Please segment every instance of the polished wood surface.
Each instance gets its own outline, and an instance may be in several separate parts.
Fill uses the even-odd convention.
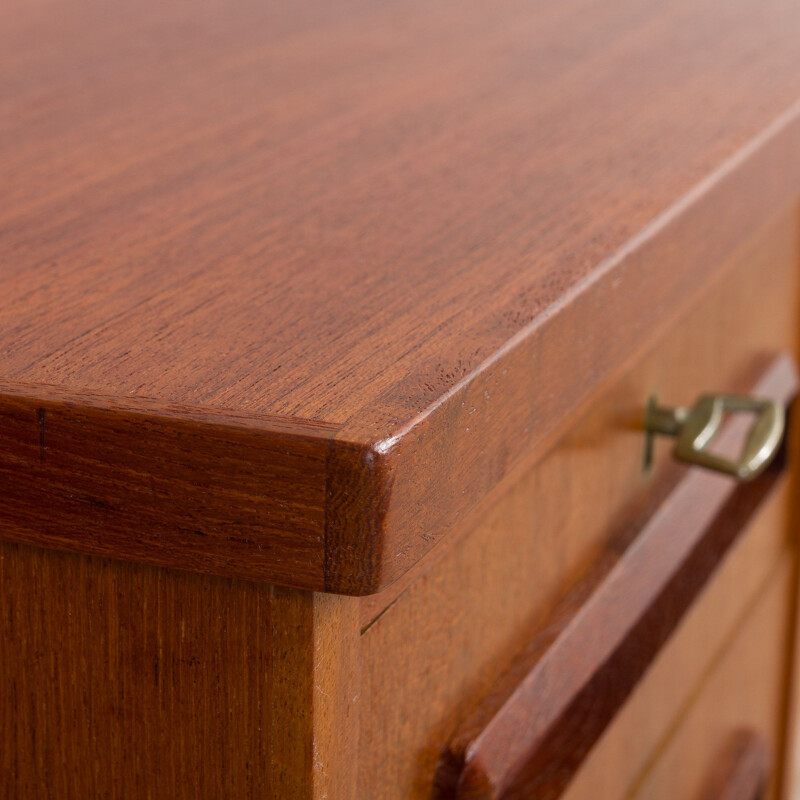
[[[511,485],[487,498],[451,542],[391,588],[372,598],[337,597],[1,543],[0,626],[5,658],[0,659],[0,730],[6,795],[23,800],[57,786],[59,799],[83,798],[104,790],[109,798],[211,796],[429,800],[440,753],[474,703],[491,690],[527,641],[540,633],[560,595],[568,593],[619,534],[642,527],[686,471],[672,462],[667,441],[657,448],[655,470],[646,478],[642,473],[641,403],[655,389],[663,400],[687,402],[706,387],[745,391],[778,351],[796,346],[799,248],[797,204],[790,205],[746,241],[719,268],[717,280],[674,317],[670,328],[600,392],[545,457],[521,466]],[[738,544],[584,763],[570,788],[582,800],[596,800],[599,785],[610,800],[622,799],[650,763],[678,713],[691,705],[692,691],[773,572],[775,561],[786,556],[785,493],[773,500]],[[789,636],[783,616],[766,628],[762,642],[775,641],[768,630]],[[126,758],[119,782],[101,769]],[[752,703],[760,709],[767,694],[753,692]]]
[[[0,548],[0,794],[5,800],[168,797],[173,798],[270,796],[275,695],[267,678],[279,665],[272,652],[274,613],[269,587],[78,556],[3,542]]]
[[[30,399],[7,393],[0,401],[0,480],[4,489],[0,503],[0,535],[14,540],[202,572],[281,583],[291,574],[291,583],[312,588],[324,582],[324,558],[318,526],[323,524],[326,455],[311,435],[290,433],[279,440],[260,429],[256,422],[216,415],[167,422],[157,414],[66,400],[56,392],[47,389],[31,404]]]
[[[556,796],[561,800],[692,800],[760,782],[764,765],[757,748],[725,749],[736,730],[756,730],[773,756],[768,800],[788,800],[789,688],[798,671],[797,439],[785,480],[772,473],[740,492],[724,478],[687,471],[659,440],[652,470],[643,469],[642,409],[650,396],[681,406],[705,391],[749,392],[769,367],[797,360],[800,330],[800,6],[791,0],[513,1],[492,5],[472,0],[308,0],[120,0],[6,0],[0,20],[0,798],[428,800],[438,794]]]
[[[599,798],[629,798],[634,795],[698,701],[709,676],[728,656],[732,642],[752,615],[754,607],[771,585],[778,583],[785,587],[777,634],[765,633],[762,643],[770,659],[777,659],[792,636],[790,586],[792,568],[798,551],[788,523],[792,505],[792,489],[785,483],[766,503],[740,537],[710,583],[663,648],[657,660],[643,677],[624,706],[589,753],[572,781],[559,800],[595,800]],[[773,777],[780,773],[782,725],[781,711],[768,703],[765,712],[770,721]],[[722,742],[710,739],[696,759],[705,777],[721,755]],[[727,743],[727,734],[748,721],[727,715],[720,727]],[[776,697],[786,701],[779,685],[783,678],[778,676],[764,680]],[[763,724],[763,717],[754,724]]]
[[[0,796],[5,800],[106,798],[110,800],[226,798],[356,798],[354,762],[358,731],[356,674],[344,669],[353,665],[358,635],[357,610],[343,598],[207,576],[0,542]]]
[[[9,1],[0,12],[0,320],[0,418],[20,447],[0,454],[0,469],[20,482],[2,534],[52,546],[353,594],[373,592],[405,574],[519,462],[554,437],[580,403],[707,282],[744,236],[796,195],[800,182],[798,94],[800,9],[785,0],[732,4],[724,1],[505,3],[496,8],[478,2],[290,4],[247,0],[108,5],[96,0]],[[285,506],[287,475],[308,490],[297,504]],[[246,477],[237,495],[209,462]],[[198,490],[208,497],[208,520],[197,523]],[[129,530],[139,514],[159,536]],[[36,488],[53,496],[49,519]]]
[[[268,798],[337,798],[357,800],[360,796],[357,784],[357,751],[359,740],[359,697],[360,693],[357,606],[353,599],[273,587],[272,671],[263,677],[262,694],[270,696],[272,707],[269,766],[271,782]],[[255,791],[244,797],[261,797]]]
[[[744,393],[775,351],[796,348],[800,310],[800,207],[793,203],[750,237],[722,267],[717,279],[691,307],[676,316],[670,331],[651,343],[625,373],[611,377],[611,387],[595,394],[553,449],[541,460],[534,453],[471,513],[448,543],[453,547],[440,547],[387,590],[362,599],[362,623],[365,627],[441,559],[467,561],[452,551],[461,539],[478,525],[492,527],[481,536],[480,555],[476,543],[464,546],[476,549],[473,559],[492,559],[499,541],[522,558],[522,572],[536,570],[540,585],[546,582],[542,576],[564,558],[571,569],[579,571],[581,561],[612,524],[626,524],[632,513],[651,502],[653,491],[672,468],[669,442],[657,441],[652,481],[642,482],[642,412],[645,399],[655,392],[666,403],[692,403],[701,387],[724,386]],[[530,597],[530,587],[522,585],[515,599],[524,604]],[[530,530],[550,531],[542,540],[529,541]],[[487,509],[494,507],[503,510],[486,520]],[[554,559],[549,555],[551,546],[564,555]],[[503,591],[493,582],[489,591]],[[542,470],[531,470],[536,463],[542,463]],[[533,546],[536,554],[523,558]],[[459,582],[453,575],[453,592]]]
[[[728,797],[750,800],[794,800],[782,791],[781,780],[785,734],[783,723],[787,675],[786,649],[791,643],[788,634],[792,624],[793,564],[784,563],[729,643],[722,657],[707,674],[697,690],[697,699],[685,712],[660,750],[655,754],[647,772],[629,796],[630,800],[715,800]],[[736,794],[731,786],[725,794],[719,787],[719,759],[724,759],[732,737],[743,728],[757,730],[773,757],[765,793],[753,794],[753,776],[748,775],[746,783],[737,788],[750,790],[750,794]],[[756,779],[764,776],[756,763]]]
[[[738,484],[722,476],[694,469],[675,489],[621,556],[597,560],[590,574],[558,605],[543,635],[536,637],[453,737],[441,763],[437,783],[441,798],[524,798],[528,800],[556,800],[671,635],[777,481],[780,470],[777,465],[751,484]],[[781,358],[752,391],[756,396],[771,397],[784,404],[797,390],[797,372],[791,361]],[[747,422],[740,419],[721,434],[717,445],[724,451],[741,441]]]
[[[792,204],[754,235],[720,269],[720,279],[673,319],[671,328],[622,373],[614,375],[544,459],[534,461],[514,476],[513,485],[475,512],[448,547],[440,548],[395,586],[373,597],[361,598],[362,617],[360,789],[365,796],[386,799],[430,798],[436,766],[442,751],[478,699],[490,691],[528,641],[547,625],[553,608],[621,532],[641,529],[686,469],[672,463],[669,441],[658,442],[656,468],[648,480],[642,473],[643,440],[640,426],[643,400],[654,390],[665,403],[689,403],[703,386],[745,392],[776,351],[797,346],[800,246],[797,205]],[[773,518],[774,536],[762,559],[751,552],[707,610],[705,634],[682,644],[682,654],[699,647],[698,659],[714,625],[730,626],[761,580],[788,536],[785,518]],[[689,669],[684,654],[675,661],[663,689],[677,691]],[[626,750],[619,750],[593,778],[611,772],[610,764],[626,765]],[[633,742],[654,741],[641,736],[649,717],[642,714]],[[598,796],[596,788],[580,797],[592,800]]]

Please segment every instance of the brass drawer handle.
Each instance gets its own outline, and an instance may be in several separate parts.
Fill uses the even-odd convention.
[[[785,412],[782,404],[773,400],[726,394],[707,394],[701,396],[691,408],[672,408],[659,406],[653,397],[649,402],[645,418],[645,427],[648,433],[648,452],[652,447],[652,439],[655,434],[668,435],[676,438],[674,455],[677,459],[736,477],[742,481],[750,480],[765,470],[780,448],[785,428]],[[724,419],[725,412],[747,412],[755,416],[741,453],[737,459],[729,459],[711,452],[709,448]]]

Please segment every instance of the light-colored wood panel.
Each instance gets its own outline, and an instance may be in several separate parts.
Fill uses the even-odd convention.
[[[310,800],[314,798],[335,798],[343,800],[359,800],[356,791],[356,766],[359,725],[359,694],[358,609],[356,601],[350,598],[272,587],[270,592],[273,604],[273,665],[268,690],[272,701],[270,762],[273,773],[270,796]]]
[[[785,563],[789,557],[790,534],[787,523],[791,497],[785,484],[782,491],[772,498],[753,521],[704,593],[698,600],[617,717],[591,752],[563,796],[563,800],[611,800],[627,796],[682,711],[693,702],[697,689],[714,660],[723,657],[735,629],[747,618],[753,601],[769,582],[786,572]],[[771,639],[765,635],[764,644],[776,652],[785,646],[790,632],[786,626]],[[783,611],[780,620],[788,627],[787,611]]]
[[[360,659],[358,617],[358,602],[353,598],[316,593],[314,597],[314,627],[311,645],[314,660],[312,674],[314,722],[313,735],[314,769],[313,799],[318,800],[363,800],[357,785],[358,774],[357,767],[361,712]],[[283,724],[291,724],[293,710],[289,708]]]
[[[783,784],[783,800],[797,800],[800,796],[800,559],[799,557],[795,579],[795,594],[793,626],[794,630],[794,639],[787,654],[791,664],[790,684],[786,710],[787,738],[785,749],[782,780]],[[790,517],[790,526],[796,546],[800,550],[800,504],[797,500],[800,495],[800,475],[796,469],[791,474],[792,485],[791,490],[795,499],[791,506]],[[795,464],[800,456],[800,426],[795,423],[790,428],[790,451]]]
[[[633,538],[616,542],[559,604],[550,617],[547,628],[531,639],[487,696],[480,701],[447,744],[437,771],[436,784],[441,798],[465,800],[551,800],[560,796],[661,652],[689,610],[694,608],[735,542],[748,531],[749,523],[768,501],[783,472],[781,463],[746,485],[703,469],[690,470]],[[797,376],[788,359],[779,359],[753,389],[760,396],[777,396],[785,403],[797,391]],[[721,449],[740,438],[749,421],[741,418],[730,422],[716,440]]]
[[[455,543],[451,542],[395,591],[361,601],[364,648],[362,686],[361,791],[374,798],[427,797],[442,743],[448,739],[473,699],[489,687],[532,631],[544,623],[555,599],[579,577],[609,537],[644,514],[671,479],[667,442],[659,443],[659,469],[650,483],[641,477],[642,435],[634,424],[649,393],[655,389],[666,403],[690,402],[702,390],[744,388],[762,356],[784,348],[794,351],[797,343],[798,253],[797,210],[794,206],[739,250],[719,281],[626,374],[617,377],[557,447],[537,466],[521,473],[513,486],[477,512]],[[379,740],[384,747],[365,746]],[[403,686],[399,696],[391,687]]]
[[[786,700],[787,652],[789,647],[793,599],[793,563],[785,561],[764,595],[748,616],[743,627],[727,647],[721,659],[704,679],[698,699],[688,710],[629,797],[639,800],[674,800],[678,798],[706,800],[706,792],[715,775],[718,758],[723,757],[733,735],[741,729],[752,729],[763,735],[773,755],[774,769],[767,798],[777,797],[780,789],[780,772],[784,739],[783,723]]]

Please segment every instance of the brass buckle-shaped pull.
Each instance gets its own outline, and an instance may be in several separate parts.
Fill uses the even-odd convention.
[[[731,475],[742,481],[750,480],[764,471],[779,450],[785,427],[785,413],[782,405],[772,400],[725,394],[708,394],[700,397],[691,409],[660,407],[653,398],[648,405],[645,421],[649,441],[648,449],[652,447],[653,434],[669,435],[676,438],[674,454],[677,459]],[[738,458],[730,459],[710,452],[710,445],[722,423],[726,412],[744,412],[753,414],[755,419],[747,435],[744,446]]]

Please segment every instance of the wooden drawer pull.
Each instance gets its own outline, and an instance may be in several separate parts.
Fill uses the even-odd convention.
[[[713,772],[706,790],[702,796],[703,800],[762,800],[768,784],[771,759],[768,746],[763,736],[753,731],[744,730],[737,733]]]
[[[435,781],[439,798],[558,798],[598,738],[622,705],[749,520],[775,484],[783,465],[781,454],[763,474],[750,483],[740,483],[728,476],[692,468],[620,556],[611,551],[557,608],[550,626],[536,637],[494,689],[475,708],[444,750]],[[760,396],[788,404],[797,390],[797,373],[790,357],[778,357],[752,390]],[[723,448],[736,444],[747,430],[747,421],[736,417],[720,431],[718,441]]]

